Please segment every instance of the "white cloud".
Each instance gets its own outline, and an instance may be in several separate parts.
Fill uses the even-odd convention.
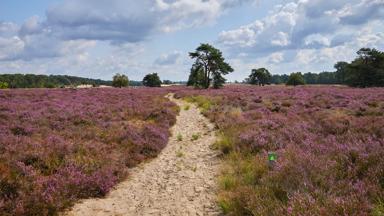
[[[248,52],[259,52],[264,53],[272,52],[279,50],[295,49],[316,47],[320,48],[335,45],[340,45],[340,40],[336,43],[332,43],[333,38],[337,39],[342,33],[353,34],[359,30],[363,24],[382,19],[384,18],[384,0],[343,0],[332,2],[316,0],[301,0],[296,2],[291,2],[284,5],[277,5],[267,16],[248,25],[242,26],[236,29],[221,32],[219,36],[219,42],[228,47],[236,47],[238,50],[238,46],[247,48]],[[352,21],[352,17],[357,20]],[[239,52],[243,52],[240,48]],[[348,18],[348,25],[346,24]]]
[[[290,43],[288,34],[284,32],[279,32],[275,35],[274,35],[271,41],[271,44],[274,45],[283,47],[289,45]]]
[[[312,46],[317,47],[317,46],[322,47],[327,47],[331,45],[331,42],[329,38],[323,35],[319,34],[312,34],[304,38],[304,45],[310,47]]]
[[[383,19],[384,15],[384,1],[382,0],[362,0],[362,1],[356,4],[349,4],[344,7],[340,12],[336,12],[339,16],[341,22],[345,24],[355,25],[359,25],[367,22],[371,20],[378,20]]]
[[[18,53],[22,51],[24,47],[24,43],[19,38],[15,36],[16,37],[6,38],[1,38],[0,36],[0,60],[6,60],[11,59],[18,55]]]
[[[155,60],[155,64],[160,65],[173,65],[179,62],[182,55],[182,52],[178,51],[174,51],[170,53],[163,54],[158,58]]]
[[[256,35],[257,35],[263,31],[264,27],[264,23],[258,20],[253,23],[245,26],[241,26],[241,27],[235,30],[226,31],[222,31],[219,36],[219,41],[225,45],[232,46],[249,47],[255,44],[256,42]]]
[[[272,63],[279,63],[283,61],[284,59],[284,53],[282,52],[275,52],[277,53],[272,53],[269,57],[269,62]]]

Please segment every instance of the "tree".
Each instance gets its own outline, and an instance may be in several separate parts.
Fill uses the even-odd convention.
[[[320,74],[319,72],[318,79],[318,83],[321,84],[337,84],[338,82],[337,83],[336,73],[332,72],[321,72]]]
[[[301,72],[296,72],[298,73],[291,73],[287,82],[286,85],[291,85],[295,86],[300,85],[304,85],[305,83],[303,75],[302,76]]]
[[[204,71],[201,65],[195,63],[194,65],[193,63],[191,70],[187,84],[187,86],[193,86],[197,88],[203,88],[205,84],[204,77]]]
[[[366,48],[362,48],[357,52],[358,56],[356,59],[346,66],[346,76],[345,81],[348,85],[356,87],[380,87],[384,86],[384,52],[381,52],[375,49]]]
[[[319,81],[319,74],[311,73],[312,72],[308,72],[304,74],[303,73],[303,77],[305,81],[305,83],[310,84],[320,84],[318,83]]]
[[[288,75],[284,74],[282,75],[273,75],[271,81],[271,82],[275,84],[279,84],[286,83],[289,77]]]
[[[7,82],[0,82],[0,89],[7,89],[9,86]]]
[[[334,67],[336,70],[336,78],[339,84],[340,83],[345,83],[347,75],[347,68],[349,64],[346,62],[344,62],[340,61],[342,62],[337,62],[334,66]]]
[[[249,84],[256,85],[261,85],[263,86],[267,84],[270,84],[272,77],[272,76],[268,70],[264,68],[260,68],[258,69],[252,69],[251,74],[250,73],[248,80]]]
[[[161,87],[161,83],[162,85],[160,78],[157,73],[151,73],[153,74],[148,74],[144,77],[143,81],[143,85],[149,87]]]
[[[198,86],[204,88],[209,88],[213,81],[213,88],[218,88],[222,87],[226,80],[226,79],[222,76],[234,71],[232,67],[227,63],[226,63],[221,51],[208,44],[201,44],[194,52],[190,52],[189,55],[192,59],[195,59],[195,62],[192,67],[189,82],[190,85],[194,86]]]
[[[113,78],[112,85],[114,87],[122,88],[123,87],[127,87],[129,84],[129,80],[127,76],[126,75],[117,73]]]

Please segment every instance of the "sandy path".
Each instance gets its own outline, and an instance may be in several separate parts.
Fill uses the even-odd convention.
[[[169,98],[180,106],[181,110],[176,123],[172,129],[172,135],[167,146],[163,150],[158,157],[131,170],[129,178],[115,187],[105,198],[84,200],[76,205],[65,215],[90,215],[94,216],[101,215],[204,215],[218,215],[219,211],[215,203],[216,179],[219,170],[218,166],[217,151],[211,150],[210,146],[216,139],[212,124],[202,115],[196,107],[181,100],[177,100],[169,96]],[[199,139],[192,141],[192,136],[199,133]],[[183,141],[177,141],[177,135],[182,134]],[[184,109],[187,105],[191,106],[189,110]]]

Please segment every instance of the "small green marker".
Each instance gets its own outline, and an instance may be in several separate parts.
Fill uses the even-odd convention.
[[[268,160],[271,161],[276,161],[277,160],[277,156],[275,152],[269,152],[268,155]]]
[[[270,169],[274,169],[275,165],[276,165],[277,155],[275,152],[268,152],[268,165]]]

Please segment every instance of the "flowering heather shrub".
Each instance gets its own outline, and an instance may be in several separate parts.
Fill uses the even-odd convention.
[[[175,123],[178,109],[175,105],[164,98],[165,89],[102,89],[74,90],[70,89],[54,90],[22,90],[0,91],[0,215],[53,215],[71,205],[75,201],[82,198],[103,196],[120,180],[126,175],[123,168],[132,166],[150,157],[156,156],[166,144],[168,139],[170,126]]]
[[[174,89],[178,97],[185,97],[192,101],[195,97],[202,101],[213,101],[208,108],[203,109],[203,113],[216,123],[222,134],[217,146],[222,150],[227,161],[220,183],[222,189],[219,198],[219,204],[226,213],[234,215],[383,215],[384,205],[384,88],[358,89],[326,86],[320,87],[311,86],[294,88],[278,86],[261,87],[239,86],[230,86],[220,90],[194,91],[190,89]],[[274,168],[268,165],[267,156],[269,151],[275,151],[278,157]]]

